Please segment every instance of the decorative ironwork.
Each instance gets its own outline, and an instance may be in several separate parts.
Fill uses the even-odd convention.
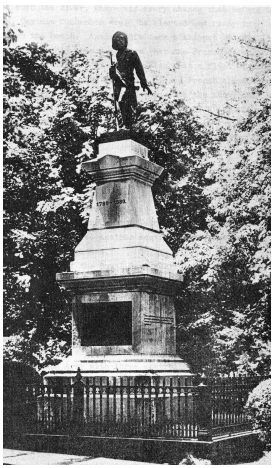
[[[213,436],[245,431],[251,427],[244,410],[249,392],[262,380],[256,377],[224,378],[213,379],[199,385],[192,386],[182,385],[180,378],[167,378],[160,381],[153,377],[136,382],[133,378],[125,377],[115,378],[103,377],[83,378],[79,368],[74,383],[66,385],[28,385],[22,395],[20,402],[20,411],[28,416],[19,427],[17,423],[18,401],[11,399],[8,413],[9,423],[5,427],[13,428],[20,427],[20,431],[36,433],[92,435],[99,436],[114,436],[179,439],[211,440]]]

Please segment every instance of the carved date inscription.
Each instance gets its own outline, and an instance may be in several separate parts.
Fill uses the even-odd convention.
[[[109,201],[99,201],[97,202],[97,206],[108,206],[112,204],[118,205],[126,203],[125,199],[115,199],[117,200]]]

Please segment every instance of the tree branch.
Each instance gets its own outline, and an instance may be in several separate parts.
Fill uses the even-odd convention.
[[[231,118],[225,116],[219,115],[210,111],[204,109],[198,108],[196,108],[196,110],[206,112],[219,118],[227,119],[228,120],[233,121],[237,121],[237,119]]]
[[[266,48],[258,46],[254,46],[250,44],[243,42],[239,42],[242,44],[250,47],[259,49],[264,50],[271,52],[271,49]]]
[[[238,54],[235,55],[246,59],[249,60],[257,61],[257,60],[250,57],[245,56]]]
[[[231,107],[236,108],[238,107],[227,102],[225,103]]]
[[[242,129],[256,117],[259,113],[259,111],[257,112],[250,117],[249,119],[242,123],[244,124],[241,125],[241,129]]]

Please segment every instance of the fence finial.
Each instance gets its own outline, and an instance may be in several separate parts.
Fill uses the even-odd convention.
[[[203,369],[203,372],[200,376],[201,381],[199,385],[200,386],[206,386],[207,378],[205,373]]]
[[[82,375],[81,374],[80,367],[78,367],[76,377],[76,381],[79,382],[82,380]]]

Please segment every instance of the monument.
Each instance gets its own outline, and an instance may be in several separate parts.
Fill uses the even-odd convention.
[[[96,159],[85,162],[83,166],[96,186],[86,235],[75,249],[75,260],[71,263],[70,272],[57,273],[57,282],[72,293],[72,355],[57,366],[50,368],[45,378],[58,377],[73,380],[78,367],[83,377],[104,377],[157,378],[159,383],[166,377],[182,377],[182,384],[190,384],[192,375],[188,365],[176,355],[176,323],[174,298],[183,281],[174,264],[172,252],[164,240],[160,230],[151,189],[152,185],[164,169],[149,160],[148,149],[137,134],[128,129],[104,134],[98,139],[98,154]],[[131,97],[127,95],[128,90],[118,77],[118,84],[130,102],[120,106],[124,127],[132,123]],[[120,32],[113,36],[113,44],[123,55],[126,51],[127,37]],[[117,66],[118,75],[124,80],[125,76],[133,74],[132,62],[128,69]],[[151,92],[139,67],[143,87]],[[131,59],[132,53],[136,60],[135,52],[129,51]],[[131,80],[130,87],[135,86]]]
[[[174,304],[174,296],[181,285],[182,277],[177,274],[171,250],[166,244],[160,231],[152,194],[151,187],[156,178],[160,176],[163,169],[148,159],[148,149],[128,132],[116,132],[103,135],[99,141],[99,152],[97,158],[84,163],[84,167],[96,185],[87,233],[75,250],[75,260],[71,264],[71,271],[57,274],[57,282],[73,293],[73,305],[72,356],[50,370],[46,377],[55,376],[74,377],[79,366],[83,376],[178,376],[191,377],[190,368],[176,354],[176,324]]]

